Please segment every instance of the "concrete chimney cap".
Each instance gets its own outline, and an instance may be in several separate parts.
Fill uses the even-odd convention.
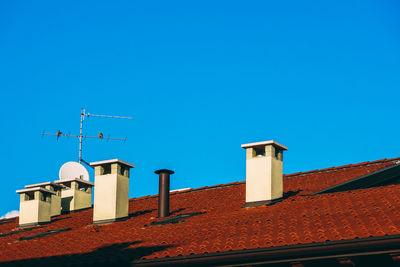
[[[125,161],[123,161],[119,159],[112,159],[110,160],[106,160],[102,161],[92,162],[91,161],[90,166],[97,166],[107,164],[115,163],[119,163],[123,165],[127,166],[131,168],[132,168],[136,167],[132,164]]]
[[[53,191],[49,190],[42,187],[31,187],[33,188],[29,188],[18,190],[16,190],[16,193],[20,194],[28,192],[40,191],[45,192],[52,194],[57,194]]]
[[[54,181],[54,183],[62,185],[63,183],[75,181],[79,183],[88,184],[86,185],[94,186],[94,183],[91,182],[83,179],[75,178],[70,178],[72,179],[58,180]]]
[[[36,183],[38,184],[25,185],[25,188],[41,187],[43,186],[50,185],[54,186],[55,187],[61,187],[59,188],[63,187],[62,185],[54,183],[49,181],[50,182]]]
[[[242,144],[241,147],[247,149],[245,148],[257,147],[269,145],[274,145],[274,146],[279,148],[283,150],[287,150],[289,149],[285,146],[278,143],[273,140],[268,140],[270,141],[254,142],[255,143]]]

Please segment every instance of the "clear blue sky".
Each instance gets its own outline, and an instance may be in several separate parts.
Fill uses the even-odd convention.
[[[240,144],[273,139],[289,147],[284,160],[284,172],[289,173],[364,161],[400,156],[399,120],[400,74],[400,5],[398,1],[112,1],[91,1],[0,1],[0,78],[1,98],[0,113],[2,123],[0,135],[1,159],[0,216],[9,210],[18,209],[19,199],[15,191],[28,184],[58,179],[58,169],[65,161],[78,160],[78,143],[76,139],[62,139],[58,142],[52,137],[41,137],[42,130],[78,134],[80,109],[84,107],[91,113],[133,116],[135,120],[129,121],[88,118],[85,134],[96,135],[100,130],[107,136],[129,136],[126,143],[87,140],[83,156],[88,162],[118,157],[136,165],[131,177],[130,195],[135,197],[157,193],[157,176],[152,172],[159,168],[170,168],[176,171],[171,182],[172,189],[204,186],[245,180],[245,153]]]

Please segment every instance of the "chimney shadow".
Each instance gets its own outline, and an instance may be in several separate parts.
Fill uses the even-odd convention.
[[[139,211],[132,213],[129,214],[128,217],[129,218],[135,217],[146,214],[150,213],[157,210],[158,209],[148,209],[150,210]]]
[[[180,212],[185,210],[187,208],[181,208],[170,212],[170,215],[172,215]]]
[[[62,220],[67,219],[73,218],[70,216],[61,218],[56,218],[52,219],[54,218],[51,219],[51,223]],[[57,217],[60,216],[59,214]]]
[[[171,247],[171,245],[153,246],[147,246],[132,248],[128,248],[128,246],[143,243],[140,241],[135,241],[133,242],[128,242],[118,243],[107,246],[101,247],[91,252],[79,254],[74,254],[58,256],[39,258],[15,261],[0,263],[0,266],[27,266],[34,267],[39,266],[43,267],[50,266],[126,266],[131,266],[133,261],[140,260],[142,257],[150,255],[155,252],[161,251]]]
[[[65,214],[70,212],[70,204],[73,198],[72,196],[68,197],[65,197],[61,199],[61,208],[62,214]]]
[[[298,190],[296,191],[290,191],[284,192],[282,197],[278,199],[273,199],[275,200],[269,201],[271,202],[265,205],[268,206],[274,205],[283,201],[297,195],[298,194],[303,190]]]
[[[302,190],[300,189],[301,190],[293,191],[288,191],[283,193],[283,199],[287,199],[288,198],[296,195],[300,193]]]

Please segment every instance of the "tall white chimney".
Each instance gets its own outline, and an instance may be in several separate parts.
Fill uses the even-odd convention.
[[[241,145],[242,148],[246,149],[246,206],[248,207],[269,204],[272,200],[281,198],[283,195],[283,151],[288,148],[272,140],[268,141],[245,144]]]
[[[129,178],[130,168],[134,168],[134,165],[118,159],[113,159],[111,160],[100,161],[91,163],[89,164],[95,168],[95,181],[94,200],[93,219],[93,223],[98,224],[113,222],[128,216],[129,198]]]

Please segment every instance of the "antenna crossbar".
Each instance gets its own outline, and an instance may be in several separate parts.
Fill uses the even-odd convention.
[[[118,140],[125,141],[128,139],[126,138],[117,138],[107,137],[89,136],[85,136],[85,135],[81,138],[92,138],[101,139],[114,140]],[[56,136],[63,137],[81,137],[80,135],[63,134],[51,133],[43,133],[42,135]]]
[[[88,114],[83,114],[84,116],[89,117],[100,117],[111,118],[126,119],[133,119],[133,117],[127,117],[117,116],[101,115],[86,113]]]
[[[83,107],[81,111],[80,130],[79,135],[65,134],[63,134],[60,130],[56,133],[43,133],[42,135],[58,136],[57,137],[57,141],[59,137],[75,137],[79,138],[79,163],[83,162],[85,163],[87,162],[82,159],[82,146],[83,140],[87,138],[96,139],[116,140],[125,142],[127,138],[119,138],[107,137],[103,137],[103,134],[100,132],[98,136],[89,136],[83,135],[83,125],[85,117],[102,117],[107,118],[128,119],[134,119],[131,117],[114,116],[106,115],[102,115],[86,113],[84,108]]]

